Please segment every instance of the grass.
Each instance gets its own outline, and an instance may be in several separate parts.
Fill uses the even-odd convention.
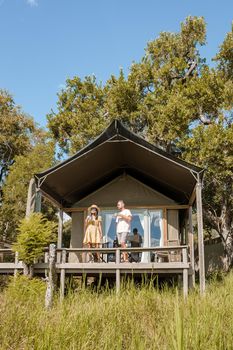
[[[191,292],[187,300],[183,300],[182,294],[175,290],[164,287],[163,291],[154,289],[151,284],[138,288],[129,283],[124,285],[124,290],[117,296],[113,290],[107,288],[98,292],[87,289],[81,288],[75,293],[69,292],[64,301],[60,303],[57,296],[52,309],[48,311],[44,309],[44,299],[45,287],[44,282],[37,280],[27,280],[24,276],[11,281],[6,289],[0,294],[0,350],[21,349],[51,349],[60,350],[73,349],[77,350],[98,349],[128,349],[158,349],[162,350],[201,349],[221,350],[233,349],[233,274],[229,274],[220,281],[215,280],[208,283],[205,297],[200,297],[198,291]]]

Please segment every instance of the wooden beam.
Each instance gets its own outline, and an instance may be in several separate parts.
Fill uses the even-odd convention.
[[[19,256],[18,252],[15,252],[15,264],[16,268],[14,270],[14,277],[16,277],[18,272],[17,267],[17,266],[19,262]]]
[[[35,179],[33,177],[30,181],[28,189],[27,199],[26,210],[26,217],[29,217],[31,213],[33,213],[35,211],[35,207],[36,191]]]
[[[195,186],[192,193],[190,198],[189,201],[189,206],[192,206],[196,198],[196,186]]]
[[[47,194],[47,193],[40,189],[42,196],[49,200],[49,202],[50,202],[58,208],[61,208],[62,207],[60,203],[57,201],[51,196]]]
[[[58,213],[58,230],[57,247],[59,249],[61,249],[62,245],[62,241],[63,227],[63,212],[61,208]],[[60,262],[61,257],[61,253],[59,251],[57,254],[57,262]]]
[[[163,211],[163,229],[164,241],[164,245],[167,245],[168,239],[168,232],[167,217],[167,208],[164,208]]]
[[[198,179],[198,180],[196,188],[196,195],[197,215],[198,236],[198,244],[199,264],[199,269],[200,289],[200,293],[203,295],[205,291],[205,271],[204,250],[204,243],[203,228],[203,224],[202,203],[202,184],[199,178]]]
[[[183,294],[184,298],[186,298],[188,294],[188,268],[184,268],[183,271]],[[187,264],[187,251],[184,247],[182,250],[182,255],[183,259],[182,259],[184,264]]]
[[[189,207],[189,205],[166,205],[148,206],[138,206],[134,205],[136,206],[127,206],[127,208],[132,209],[188,209]],[[78,212],[82,212],[87,210],[89,208],[85,207],[81,207],[79,208],[63,208],[63,211],[67,213]],[[101,207],[102,211],[103,210],[111,209],[112,207],[111,208],[107,207]],[[113,207],[115,207],[114,205]]]
[[[41,202],[42,196],[41,191],[37,189],[36,191],[35,198],[35,212],[41,212]]]
[[[116,270],[122,271],[127,270],[131,271],[144,270],[151,270],[151,272],[158,269],[166,271],[167,269],[171,270],[184,269],[184,268],[189,269],[190,265],[188,262],[184,263],[185,262],[170,262],[136,263],[114,263],[116,262],[108,263],[103,262],[99,263],[93,263],[87,262],[89,263],[75,263],[57,264],[56,267],[58,270],[63,268],[67,269],[83,271],[85,274],[86,270],[95,270],[104,272],[110,270],[114,270],[116,273]],[[44,264],[36,264],[34,268],[40,268],[38,267],[44,268]]]
[[[61,302],[64,298],[65,286],[65,268],[61,268],[60,277],[60,300]],[[62,253],[62,264],[65,264],[66,262],[66,250],[63,250]]]
[[[184,224],[184,244],[187,245],[188,245],[188,214],[186,209],[185,213]]]
[[[118,267],[116,270],[116,293],[119,293],[120,291],[120,270]],[[117,249],[116,252],[116,264],[119,265],[120,265],[120,249]]]
[[[191,286],[194,287],[195,285],[195,264],[194,247],[194,234],[193,230],[192,213],[192,206],[190,206],[188,212],[189,217],[188,222],[188,229],[189,227],[188,234],[188,243],[190,250],[190,259],[192,270],[191,281]]]

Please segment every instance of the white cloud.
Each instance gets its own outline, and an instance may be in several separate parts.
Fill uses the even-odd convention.
[[[38,1],[36,0],[26,0],[28,5],[32,6],[30,7],[34,7],[38,6]]]

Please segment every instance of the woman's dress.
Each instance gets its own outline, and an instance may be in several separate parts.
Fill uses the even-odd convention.
[[[83,244],[100,244],[101,242],[101,238],[100,225],[102,221],[101,215],[100,217],[99,215],[97,219],[94,219],[89,216],[88,216],[86,220],[86,229],[84,237]]]

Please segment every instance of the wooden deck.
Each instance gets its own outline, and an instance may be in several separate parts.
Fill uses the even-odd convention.
[[[185,297],[188,292],[188,277],[192,272],[191,265],[188,259],[188,246],[168,246],[164,247],[142,248],[106,248],[92,249],[82,248],[56,249],[56,262],[55,267],[56,271],[60,276],[60,286],[63,294],[64,288],[65,276],[71,274],[80,275],[85,274],[92,275],[96,275],[100,274],[108,276],[115,276],[116,280],[116,288],[118,292],[120,288],[120,277],[124,274],[136,275],[141,274],[156,274],[161,275],[172,274],[178,274],[183,276],[183,290]],[[11,249],[0,249],[0,274],[13,274],[22,273],[25,265],[19,260],[17,254],[13,253]],[[146,258],[144,262],[121,262],[121,252],[147,254]],[[46,271],[49,267],[49,260],[48,249],[46,249],[44,259],[40,262],[34,263],[34,274],[45,275]],[[98,252],[100,253],[103,260],[100,262],[83,262],[89,256]],[[113,257],[115,261],[108,261],[109,256]],[[151,261],[151,254],[153,254],[153,261]],[[6,261],[12,259],[11,263]]]

